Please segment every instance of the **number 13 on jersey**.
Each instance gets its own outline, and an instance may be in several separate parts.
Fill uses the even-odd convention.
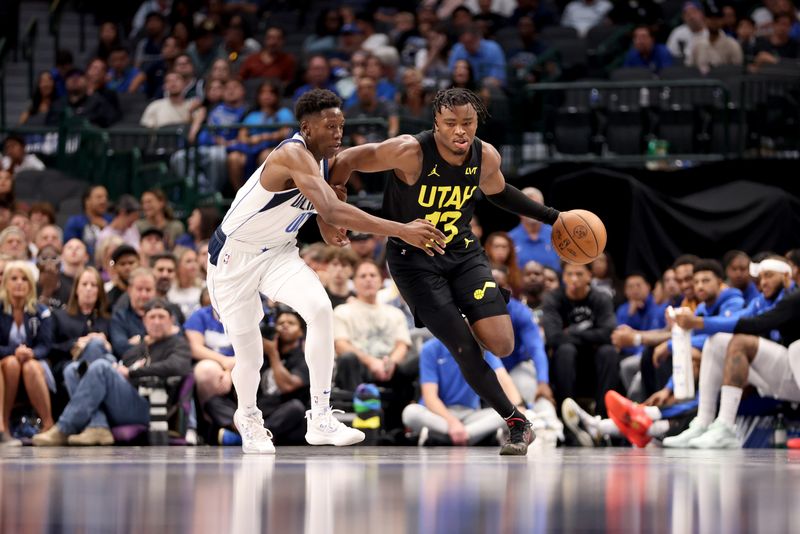
[[[459,211],[446,211],[444,212],[438,211],[426,215],[425,219],[431,222],[434,226],[438,226],[440,222],[443,226],[442,230],[446,235],[445,243],[449,243],[458,233],[458,229],[455,223],[458,221],[462,213]]]

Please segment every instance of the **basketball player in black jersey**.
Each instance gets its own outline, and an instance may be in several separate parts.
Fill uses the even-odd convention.
[[[507,398],[494,373],[484,359],[481,345],[498,356],[507,356],[513,351],[515,339],[505,299],[492,276],[489,261],[479,241],[470,230],[478,189],[494,204],[509,211],[553,225],[559,217],[559,211],[534,202],[516,188],[506,183],[500,168],[501,158],[496,148],[476,137],[477,124],[487,116],[486,109],[478,96],[467,90],[455,88],[438,92],[434,100],[434,128],[414,136],[404,135],[384,141],[347,149],[337,155],[331,173],[331,186],[343,185],[353,171],[372,172],[392,170],[396,178],[389,181],[384,196],[383,217],[402,223],[424,217],[446,235],[446,250],[432,257],[398,240],[390,239],[386,249],[389,269],[398,288],[417,320],[442,341],[457,361],[469,385],[506,420],[510,430],[510,438],[501,448],[500,454],[525,455],[533,436],[529,421]]]

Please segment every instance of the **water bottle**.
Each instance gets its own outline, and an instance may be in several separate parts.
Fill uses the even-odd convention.
[[[676,400],[682,400],[691,399],[695,397],[694,376],[691,349],[691,337],[692,331],[683,329],[679,325],[674,324],[671,331],[672,341],[672,350],[674,393]],[[673,308],[669,306],[668,313],[673,319],[675,316],[675,312]]]
[[[773,436],[773,444],[774,448],[786,448],[787,444],[787,432],[784,420],[783,414],[779,413],[776,418]]]

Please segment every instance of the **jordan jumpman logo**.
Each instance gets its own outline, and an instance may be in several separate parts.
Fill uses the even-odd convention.
[[[438,164],[436,164],[430,173],[427,175],[428,177],[433,176],[440,177],[439,173],[437,171]]]
[[[464,238],[465,244],[465,248],[468,248],[471,243],[475,241],[467,238]]]

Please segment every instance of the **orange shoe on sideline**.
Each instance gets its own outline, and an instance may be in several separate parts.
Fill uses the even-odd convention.
[[[609,390],[605,396],[605,401],[607,412],[620,431],[628,440],[639,448],[643,448],[649,443],[652,438],[648,434],[648,430],[652,424],[652,420],[645,412],[643,407],[624,397],[615,391]]]

